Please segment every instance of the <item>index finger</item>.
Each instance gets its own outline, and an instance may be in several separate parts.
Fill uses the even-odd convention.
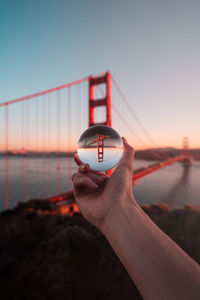
[[[82,164],[83,164],[79,157],[77,153],[74,154],[74,159],[77,165],[80,166]],[[90,169],[90,171],[100,176],[102,176],[109,177],[103,172],[97,171]]]
[[[82,162],[79,157],[77,153],[74,154],[74,159],[76,163],[78,166],[82,164]]]

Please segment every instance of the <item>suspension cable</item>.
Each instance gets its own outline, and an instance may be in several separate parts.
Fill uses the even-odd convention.
[[[118,115],[119,117],[130,131],[132,132],[143,145],[146,148],[144,149],[148,149],[147,145],[145,143],[136,133],[128,123],[122,116],[115,106],[113,104],[112,106],[114,110]],[[159,154],[153,150],[151,149],[148,150],[153,153],[157,158],[162,159],[164,158]]]
[[[114,79],[112,75],[112,79],[113,83],[121,96],[125,103],[129,109],[134,118],[142,129],[145,134],[147,137],[151,142],[152,143],[157,147],[158,147],[156,143],[152,137],[150,135],[140,120],[137,116],[133,109],[129,103],[127,99],[121,90],[115,79]],[[166,153],[160,150],[156,150],[159,152],[163,155],[163,157],[167,158],[168,160],[169,156]]]
[[[76,85],[86,81],[89,80],[89,77],[87,77],[74,81],[73,82],[62,85],[46,90],[26,96],[12,100],[1,103],[0,102],[0,107],[3,106],[12,104],[26,100],[33,98],[35,98],[39,96],[47,94],[60,90],[70,87],[74,85]]]

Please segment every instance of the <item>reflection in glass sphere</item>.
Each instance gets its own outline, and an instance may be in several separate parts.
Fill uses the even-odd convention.
[[[80,158],[83,163],[88,163],[91,169],[99,171],[105,171],[110,169],[117,165],[121,158],[123,154],[123,142],[120,136],[113,128],[103,125],[97,125],[91,127],[84,131],[80,138],[78,143],[78,147],[77,151]]]

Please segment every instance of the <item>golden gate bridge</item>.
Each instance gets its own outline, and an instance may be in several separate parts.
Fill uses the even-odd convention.
[[[67,159],[67,167],[68,171],[67,175],[66,190],[61,190],[61,181],[62,177],[61,168],[61,157],[65,157],[75,150],[78,137],[85,128],[95,125],[103,125],[112,126],[119,132],[128,132],[141,144],[144,149],[148,149],[158,162],[135,170],[132,179],[133,183],[149,174],[174,163],[181,161],[185,166],[189,165],[191,159],[188,149],[188,139],[184,137],[182,153],[175,157],[171,157],[161,149],[158,148],[155,142],[133,110],[129,102],[122,92],[115,79],[112,77],[110,71],[96,76],[89,76],[73,82],[9,101],[0,103],[0,110],[2,123],[1,126],[3,141],[2,157],[4,158],[4,162],[1,166],[5,181],[5,195],[4,200],[6,209],[10,208],[10,191],[16,187],[12,187],[12,173],[10,169],[10,157],[16,155],[21,157],[17,184],[21,191],[20,198],[16,201],[25,202],[30,200],[30,184],[29,180],[31,168],[30,159],[33,157],[41,156],[43,167],[43,178],[37,174],[39,173],[38,161],[36,159],[34,164],[35,180],[35,189],[36,193],[33,198],[47,198],[54,202],[61,201],[68,201],[69,204],[73,202],[73,192],[70,188],[70,183],[72,170],[71,159]],[[56,156],[57,185],[55,190],[52,195],[47,195],[50,173],[55,172],[45,158],[50,158]],[[135,121],[142,131],[144,136],[154,145],[154,148],[149,148],[143,138],[137,134],[123,112],[125,108],[130,115]],[[103,156],[103,141],[106,137],[99,136],[94,142],[98,142],[98,160],[102,162]],[[112,169],[107,173],[111,175]],[[40,190],[42,185],[43,193]]]

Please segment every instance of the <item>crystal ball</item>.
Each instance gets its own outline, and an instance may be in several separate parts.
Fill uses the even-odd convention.
[[[80,136],[77,150],[79,157],[83,163],[89,163],[91,170],[102,171],[106,171],[116,166],[119,162],[123,154],[123,142],[119,134],[112,128],[108,126],[102,125],[97,125],[89,128]]]

